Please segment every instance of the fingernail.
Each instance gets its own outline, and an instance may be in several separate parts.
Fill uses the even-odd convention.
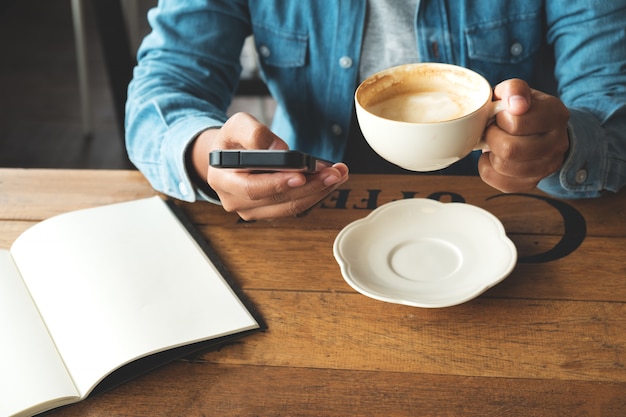
[[[330,175],[322,180],[325,186],[328,186],[336,184],[339,180],[339,177],[338,177],[334,175]]]
[[[307,180],[303,180],[303,178],[299,176],[294,176],[287,181],[287,185],[290,187],[294,188],[302,186],[306,181]]]
[[[519,95],[515,95],[510,97],[508,103],[510,108],[517,108],[521,107],[525,108],[528,106],[528,102],[526,98],[523,96]]]

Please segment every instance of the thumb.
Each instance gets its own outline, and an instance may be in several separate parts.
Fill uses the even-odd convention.
[[[221,128],[225,136],[231,141],[231,148],[258,149],[286,150],[290,148],[287,143],[271,131],[269,127],[257,120],[253,115],[243,112],[239,112],[231,116]]]
[[[288,145],[285,141],[278,137],[275,137],[274,141],[271,143],[268,149],[273,150],[289,150],[289,146]]]
[[[521,115],[525,113],[529,110],[531,101],[531,90],[527,83],[520,79],[509,79],[511,80],[506,80],[497,85],[494,90],[494,98],[502,100],[506,111],[514,115]]]

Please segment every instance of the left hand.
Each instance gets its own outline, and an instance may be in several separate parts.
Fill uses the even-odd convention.
[[[484,182],[504,192],[523,192],[533,190],[541,180],[560,169],[564,161],[564,157],[569,148],[569,142],[567,130],[569,115],[567,108],[558,98],[530,88],[526,82],[518,79],[511,79],[498,84],[494,90],[494,97],[503,101],[505,109],[497,114],[495,123],[488,126],[485,132],[485,140],[490,150],[481,155],[478,166],[480,175]]]

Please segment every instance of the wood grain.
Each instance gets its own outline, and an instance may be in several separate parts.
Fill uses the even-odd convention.
[[[349,287],[342,280],[339,268],[333,256],[332,246],[338,231],[332,230],[309,230],[287,229],[261,228],[204,226],[200,229],[236,278],[244,288],[259,289],[272,289],[276,288],[309,291],[349,291]],[[626,238],[601,238],[587,237],[580,247],[567,257],[544,264],[518,264],[511,275],[503,282],[488,292],[486,296],[497,296],[511,298],[545,298],[550,299],[620,301],[626,299],[626,263],[620,255],[626,247]],[[521,255],[528,255],[549,249],[557,243],[560,237],[536,235],[512,235],[512,239]]]
[[[353,221],[366,216],[375,208],[383,204],[402,198],[433,198],[445,202],[451,202],[450,194],[456,195],[465,202],[485,209],[500,219],[509,234],[543,234],[561,235],[563,231],[563,218],[556,209],[543,199],[555,201],[572,208],[584,217],[588,235],[611,236],[626,236],[626,221],[614,221],[626,218],[626,193],[606,196],[600,199],[580,200],[561,200],[553,199],[538,191],[521,195],[509,195],[498,192],[475,177],[402,176],[392,175],[353,175],[349,181],[302,217],[281,219],[270,222],[260,222],[250,223],[248,227],[266,228],[270,227],[283,228],[293,227],[301,230],[326,228],[338,230]],[[210,203],[191,204],[182,204],[195,224],[237,225],[238,217],[214,210]]]
[[[289,416],[293,417],[338,416],[443,417],[447,416],[478,417],[498,417],[507,416],[540,417],[587,416],[622,417],[626,406],[626,383],[616,383],[530,379],[469,377],[460,377],[379,371],[346,371],[330,369],[230,365],[184,362],[177,362],[97,397],[53,413],[55,417],[131,415],[135,417],[174,416]]]
[[[276,291],[247,291],[261,311],[270,328],[266,333],[253,336],[223,352],[208,353],[204,359],[218,363],[332,369],[398,372],[507,378],[528,378],[626,382],[626,307],[621,303],[564,302],[525,300],[477,299],[457,307],[431,310],[388,304],[355,294]]]
[[[138,171],[113,170],[58,170],[36,169],[0,169],[0,220],[41,220],[68,211],[142,198],[157,194]]]
[[[304,232],[291,228],[278,231],[273,228],[223,227],[203,226],[199,228],[240,285],[246,289],[278,289],[296,291],[341,292],[354,292],[344,281],[332,253],[332,245],[337,232],[324,229],[306,231],[306,238],[302,238]],[[621,254],[626,246],[626,238],[598,238],[590,237],[573,253],[565,258],[545,264],[518,264],[507,279],[487,292],[483,297],[493,297],[523,299],[580,300],[613,301],[620,302],[626,299],[626,263],[621,256],[606,256],[611,253]],[[559,238],[552,236],[536,236],[514,235],[512,239],[521,254],[531,254],[554,246]],[[8,249],[10,245],[18,236],[36,222],[0,221],[0,248]]]
[[[49,413],[56,416],[166,415],[275,416],[623,416],[626,411],[626,227],[626,192],[594,200],[554,200],[539,192],[521,195],[504,195],[483,184],[478,178],[452,177],[356,176],[303,216],[269,221],[247,222],[211,203],[179,203],[224,263],[234,279],[268,323],[268,330],[219,349],[178,361],[89,400]],[[507,279],[475,299],[458,306],[441,309],[422,309],[380,302],[357,293],[343,279],[331,249],[339,229],[393,199],[422,197],[475,204],[498,216],[516,247],[521,260]],[[156,195],[138,171],[65,171],[0,169],[0,247],[7,249],[17,236],[36,222],[61,212]],[[548,253],[565,242],[571,248],[553,259],[542,260],[535,255]]]

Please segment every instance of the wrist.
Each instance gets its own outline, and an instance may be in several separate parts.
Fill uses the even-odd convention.
[[[211,137],[218,128],[210,128],[199,134],[189,145],[185,153],[185,164],[188,175],[193,185],[203,194],[210,199],[220,200],[217,194],[210,186],[207,181],[207,176],[209,165],[209,157]]]

